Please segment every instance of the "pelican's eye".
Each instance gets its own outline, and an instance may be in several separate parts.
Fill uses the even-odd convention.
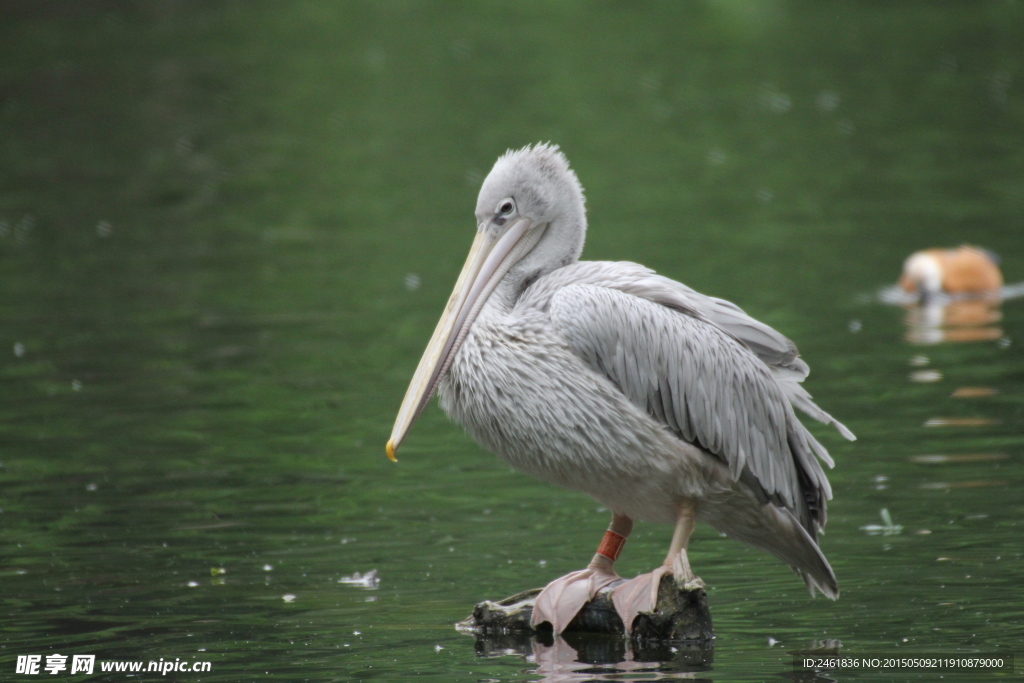
[[[508,198],[501,201],[498,206],[497,211],[498,216],[505,217],[509,216],[514,211],[515,207],[514,201],[510,198]]]

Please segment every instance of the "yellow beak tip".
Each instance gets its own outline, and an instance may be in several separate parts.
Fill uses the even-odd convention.
[[[389,440],[386,445],[386,454],[389,459],[393,462],[398,462],[395,454],[396,450],[393,440]]]

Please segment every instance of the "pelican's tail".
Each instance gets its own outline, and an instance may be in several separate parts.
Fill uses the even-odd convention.
[[[753,506],[748,503],[736,505],[735,498],[731,504],[701,505],[699,517],[730,537],[768,551],[786,563],[803,578],[813,597],[816,591],[833,600],[838,599],[840,592],[835,574],[815,541],[789,510],[769,502]]]

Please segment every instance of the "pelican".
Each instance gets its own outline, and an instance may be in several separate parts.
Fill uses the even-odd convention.
[[[914,253],[905,260],[899,285],[906,293],[918,295],[923,299],[940,294],[959,295],[996,295],[1003,286],[1003,280],[996,256],[986,250],[967,245],[963,245],[955,249],[928,249]]]
[[[677,584],[691,589],[703,586],[690,567],[686,550],[697,521],[704,521],[729,536],[771,552],[794,569],[811,589],[834,599],[840,594],[836,578],[815,539],[825,523],[830,486],[819,460],[833,467],[829,454],[796,417],[794,407],[853,439],[853,434],[814,403],[800,384],[810,371],[791,341],[728,301],[706,296],[635,263],[579,261],[587,225],[583,189],[558,146],[538,143],[502,155],[482,184],[476,207],[477,232],[465,264],[403,400],[385,453],[392,459],[416,418],[436,391],[443,410],[480,444],[520,471],[554,484],[587,493],[611,511],[611,522],[588,566],[549,583],[538,597],[531,620],[535,626],[547,621],[561,633],[587,601],[603,590],[612,590],[612,600],[628,631],[638,613],[653,610],[661,577],[672,574]],[[613,568],[636,519],[674,524],[669,553],[659,568],[626,581]]]

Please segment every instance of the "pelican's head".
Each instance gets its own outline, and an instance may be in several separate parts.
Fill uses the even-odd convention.
[[[537,144],[514,151],[510,150],[499,158],[481,186],[475,213],[479,231],[499,232],[519,219],[529,220],[533,230],[543,230],[538,245],[511,268],[513,274],[522,274],[515,280],[528,281],[539,275],[576,261],[582,252],[586,229],[586,220],[583,190],[576,175],[569,166],[567,159],[555,144]]]
[[[386,451],[392,460],[401,441],[434,392],[482,307],[504,280],[504,293],[514,296],[539,276],[577,260],[582,250],[586,227],[583,192],[578,179],[558,147],[550,144],[538,144],[506,153],[498,159],[481,187],[476,208],[477,232],[469,255],[442,316],[415,372],[396,420]]]

